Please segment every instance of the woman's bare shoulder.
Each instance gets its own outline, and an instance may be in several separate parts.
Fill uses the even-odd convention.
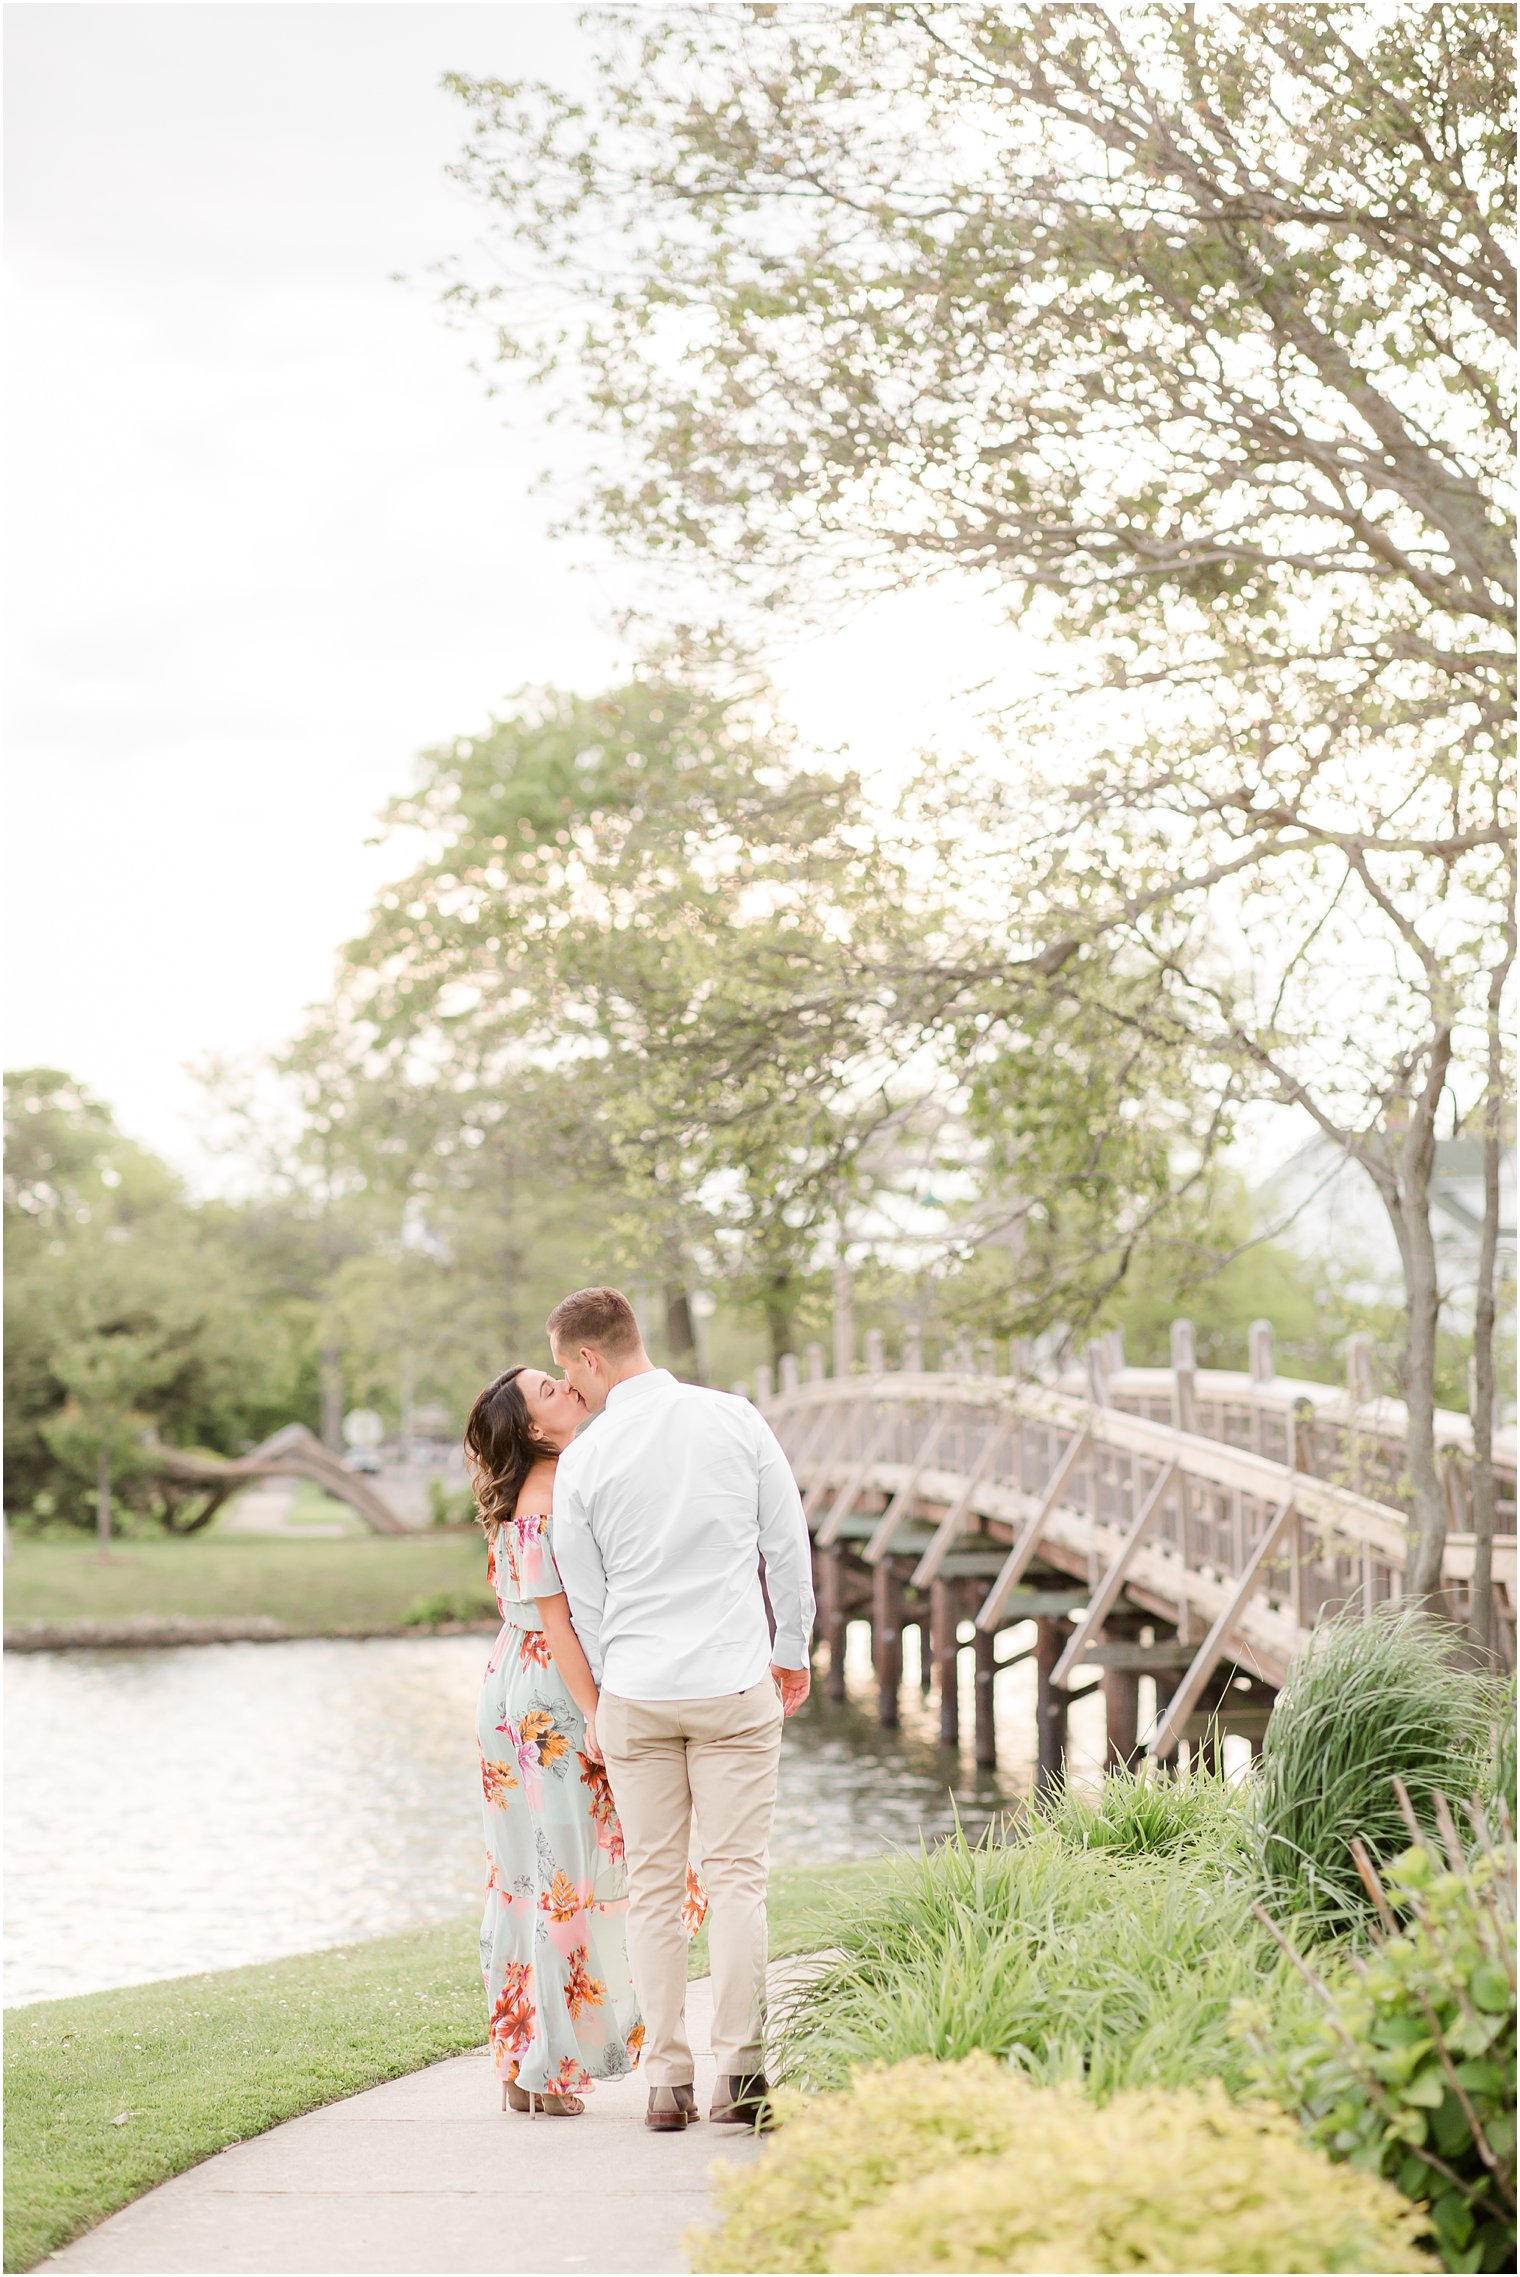
[[[521,1516],[551,1513],[556,1463],[552,1458],[535,1463],[525,1478],[517,1499],[514,1515]]]

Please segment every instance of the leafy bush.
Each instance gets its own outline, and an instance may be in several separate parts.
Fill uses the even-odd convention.
[[[1254,1789],[1253,1826],[1268,1908],[1317,1936],[1365,1925],[1371,1905],[1349,1848],[1357,1836],[1378,1865],[1400,1854],[1409,1840],[1391,1782],[1401,1777],[1422,1822],[1429,1824],[1435,1793],[1469,1795],[1479,1783],[1491,1725],[1493,1688],[1485,1679],[1452,1663],[1447,1632],[1417,1609],[1394,1605],[1365,1620],[1344,1615],[1322,1625],[1292,1665],[1267,1729]]]
[[[1516,1936],[1514,1849],[1482,1848],[1468,1864],[1421,1843],[1386,1869],[1391,1897],[1407,1918],[1398,1928],[1392,1906],[1382,1907],[1388,1927],[1371,1955],[1334,1988],[1320,1987],[1324,2011],[1308,2039],[1284,2045],[1258,2021],[1252,2030],[1262,2061],[1261,2079],[1277,2101],[1300,2113],[1313,2140],[1337,2157],[1387,2177],[1408,2196],[1429,2200],[1431,2229],[1446,2267],[1455,2270],[1507,2270],[1515,2267],[1515,2160]]]
[[[1201,1848],[1219,1859],[1246,1857],[1244,1790],[1215,1774],[1120,1770],[1108,1774],[1097,1793],[1061,1786],[1036,1806],[1039,1818],[1066,1848],[1077,1851],[1103,1851],[1129,1856],[1173,1855]]]
[[[469,1487],[449,1488],[440,1478],[429,1479],[427,1494],[430,1524],[435,1527],[444,1528],[467,1526],[474,1520],[476,1507],[474,1494]]]
[[[843,2088],[856,2065],[926,2055],[950,2061],[982,2048],[1042,2080],[1081,2077],[1100,2098],[1128,2085],[1184,2085],[1215,2074],[1243,2088],[1251,2059],[1230,2024],[1231,2002],[1243,1997],[1263,2000],[1285,2029],[1313,2012],[1313,1996],[1249,1910],[1249,1885],[1229,1871],[1229,1855],[1196,1841],[1186,1859],[1074,1850],[1060,1828],[1036,1822],[1025,1839],[1006,1846],[990,1834],[974,1847],[959,1836],[897,1869],[883,1889],[819,1932],[831,1953],[772,2031],[778,2076],[814,2088]]]
[[[980,2055],[949,2066],[921,2060],[859,2074],[848,2092],[803,2103],[785,2095],[780,2131],[755,2165],[719,2182],[720,2228],[689,2242],[697,2268],[712,2271],[1410,2271],[1433,2267],[1414,2245],[1421,2218],[1379,2179],[1332,2165],[1278,2114],[1237,2109],[1219,2092],[1129,2091],[1098,2112],[1073,2088],[1038,2088]]]

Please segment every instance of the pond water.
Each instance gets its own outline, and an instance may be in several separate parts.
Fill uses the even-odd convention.
[[[259,1961],[458,1917],[479,1904],[484,1876],[472,1712],[489,1641],[454,1637],[7,1655],[6,2002],[12,2004]],[[942,1754],[910,1664],[900,1734],[882,1734],[870,1712],[868,1636],[856,1630],[847,1657],[852,1702],[830,1706],[818,1693],[788,1729],[772,1858],[791,1867],[864,1856],[948,1831],[956,1815],[974,1833],[1016,1798],[1027,1763],[998,1778],[975,1774],[964,1756]],[[1032,1672],[1027,1665],[998,1678],[1000,1730],[1010,1746],[1032,1734]],[[1081,1708],[1072,1715],[1075,1747],[1101,1736],[1083,1732]]]

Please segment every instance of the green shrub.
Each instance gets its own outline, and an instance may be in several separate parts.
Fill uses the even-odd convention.
[[[403,1616],[403,1625],[410,1627],[436,1627],[449,1623],[480,1623],[496,1619],[499,1613],[494,1599],[486,1589],[459,1588],[440,1590],[413,1600]]]
[[[812,2088],[843,2088],[856,2065],[926,2055],[950,2061],[982,2048],[1042,2080],[1084,2078],[1095,2097],[1140,2084],[1183,2085],[1215,2074],[1243,2088],[1251,2062],[1229,2020],[1235,1999],[1263,2000],[1285,2029],[1313,2012],[1313,1997],[1250,1911],[1250,1886],[1201,1841],[1183,1859],[1072,1849],[1060,1830],[1036,1822],[1025,1839],[1006,1845],[990,1835],[973,1847],[959,1836],[897,1869],[883,1888],[829,1924],[818,1940],[832,1948],[802,1999],[781,2015],[771,2038],[778,2076]]]
[[[448,1488],[441,1479],[433,1478],[428,1483],[427,1497],[431,1524],[435,1527],[451,1528],[469,1525],[474,1520],[476,1507],[473,1491],[468,1487]]]
[[[1102,1850],[1128,1856],[1177,1854],[1202,1849],[1218,1859],[1247,1856],[1245,1790],[1216,1774],[1159,1772],[1152,1770],[1111,1772],[1096,1792],[1062,1786],[1035,1806],[1038,1817],[1066,1848],[1078,1851]]]
[[[1407,1918],[1382,1937],[1369,1957],[1322,1995],[1324,2011],[1308,2039],[1284,2044],[1258,2021],[1250,2026],[1262,2061],[1261,2080],[1278,2102],[1301,2115],[1312,2139],[1334,2155],[1389,2178],[1405,2195],[1429,2201],[1431,2227],[1445,2266],[1454,2270],[1510,2270],[1515,2266],[1516,1915],[1514,1846],[1480,1850],[1462,1872],[1421,1844],[1386,1869],[1390,1896]]]
[[[1253,1789],[1252,1823],[1268,1909],[1317,1936],[1363,1926],[1371,1906],[1348,1846],[1358,1836],[1378,1864],[1401,1854],[1409,1839],[1391,1781],[1401,1778],[1422,1821],[1429,1823],[1434,1794],[1468,1795],[1478,1786],[1491,1731],[1492,1687],[1487,1680],[1452,1663],[1447,1632],[1417,1609],[1395,1604],[1366,1619],[1343,1615],[1322,1625],[1292,1665],[1268,1727]]]
[[[719,2182],[720,2227],[689,2242],[696,2268],[711,2271],[1412,2271],[1433,2267],[1414,2245],[1421,2218],[1379,2179],[1332,2165],[1280,2115],[1237,2109],[1218,2091],[1134,2091],[1096,2111],[1074,2088],[1038,2088],[981,2056],[948,2066],[920,2060],[859,2074],[848,2092],[815,2100],[783,2097],[781,2128],[756,2164]]]

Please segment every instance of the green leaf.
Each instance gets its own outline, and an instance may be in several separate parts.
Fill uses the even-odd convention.
[[[1474,1969],[1469,1979],[1469,1990],[1476,2007],[1489,2013],[1497,2014],[1507,2010],[1513,2013],[1516,2003],[1515,1989],[1504,1972],[1496,1963],[1484,1960]]]

